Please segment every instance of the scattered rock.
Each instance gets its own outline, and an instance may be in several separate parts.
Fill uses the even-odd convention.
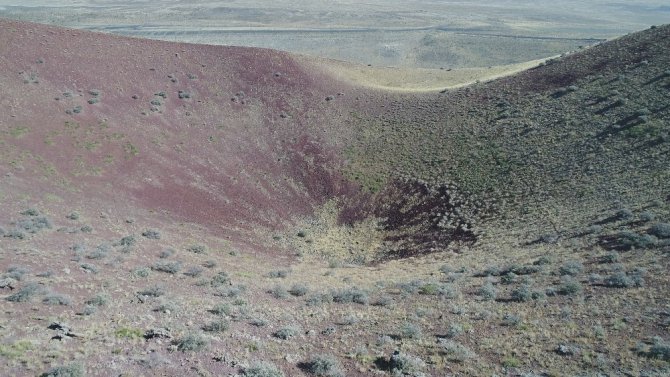
[[[74,333],[68,325],[62,322],[54,322],[48,326],[48,329],[55,330],[56,334],[51,339],[59,340],[63,340],[69,338],[78,337],[78,335]]]
[[[570,356],[575,355],[579,353],[579,348],[572,346],[561,344],[555,350],[557,354],[564,356]]]
[[[15,289],[16,285],[15,285],[17,281],[14,279],[7,277],[8,278],[0,279],[0,288],[8,288],[12,290]]]
[[[147,339],[161,338],[168,339],[172,337],[171,333],[170,332],[167,328],[154,328],[149,330],[144,334],[144,338]]]

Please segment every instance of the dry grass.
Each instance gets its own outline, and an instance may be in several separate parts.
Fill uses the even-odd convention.
[[[310,65],[313,69],[322,70],[342,81],[366,88],[403,93],[415,93],[437,91],[460,88],[478,82],[485,82],[517,73],[537,66],[552,58],[544,58],[521,63],[497,66],[474,68],[436,69],[376,67],[355,64],[343,61],[321,59],[313,57],[304,58],[305,63]]]

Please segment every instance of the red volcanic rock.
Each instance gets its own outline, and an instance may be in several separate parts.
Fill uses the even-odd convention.
[[[39,164],[48,164],[52,175],[30,188],[35,192],[52,190],[62,182],[77,192],[75,196],[64,189],[63,195],[95,201],[110,201],[164,211],[178,219],[203,224],[219,233],[262,226],[273,230],[295,216],[306,215],[327,199],[355,191],[355,186],[345,181],[338,171],[342,162],[339,156],[345,107],[324,106],[323,98],[333,91],[349,91],[348,86],[311,71],[286,53],[263,49],[181,44],[128,38],[4,20],[0,20],[0,81],[5,95],[0,106],[0,121],[3,131],[16,132],[3,156],[6,162],[22,154],[35,157],[22,161],[19,175],[28,180],[41,175]],[[281,117],[290,113],[290,120]]]

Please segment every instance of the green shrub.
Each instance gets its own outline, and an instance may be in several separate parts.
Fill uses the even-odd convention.
[[[110,299],[109,295],[105,294],[106,293],[101,293],[85,301],[85,304],[89,305],[98,306],[106,306]]]
[[[228,322],[224,320],[216,320],[207,324],[202,327],[203,330],[209,332],[218,332],[216,333],[224,332],[228,330],[230,326]]]
[[[450,325],[447,331],[446,336],[449,338],[454,338],[459,336],[463,334],[464,330],[463,328],[464,327],[459,324],[450,324]]]
[[[593,284],[597,284],[602,281],[602,276],[596,273],[593,273],[589,275],[588,280],[589,278],[589,283]]]
[[[214,295],[222,297],[230,298],[234,298],[238,297],[243,294],[246,290],[246,286],[242,285],[237,285],[235,286],[219,287],[215,293],[214,294]]]
[[[511,284],[516,280],[517,276],[515,273],[512,272],[508,272],[501,276],[500,281],[503,284]]]
[[[20,212],[21,215],[26,216],[39,216],[39,214],[40,214],[38,210],[34,208],[30,208]]]
[[[315,293],[306,299],[306,304],[309,306],[317,306],[325,303],[329,303],[333,302],[333,298],[332,294],[328,293],[324,293],[320,294],[319,293]]]
[[[513,273],[517,275],[528,275],[536,273],[540,271],[542,269],[535,265],[529,266],[531,265],[525,265],[521,266],[517,265],[513,265],[507,268],[507,272],[509,272]]]
[[[520,324],[521,320],[521,318],[517,315],[509,313],[506,313],[503,317],[502,323],[505,327],[506,326],[514,327]]]
[[[573,260],[572,261],[568,261],[563,264],[559,269],[560,274],[563,275],[568,275],[573,276],[577,275],[582,272],[583,268],[584,268],[581,262]]]
[[[263,327],[267,325],[268,323],[265,319],[261,318],[253,318],[249,323],[254,326],[259,327]]]
[[[655,215],[653,213],[646,211],[641,213],[640,213],[639,217],[640,221],[645,222],[653,221],[655,219]]]
[[[420,377],[426,376],[422,372],[426,366],[425,362],[421,358],[398,352],[395,352],[390,359],[391,374],[395,377],[407,376]]]
[[[603,262],[608,263],[617,263],[621,261],[621,258],[619,253],[615,251],[612,251],[603,257]]]
[[[121,327],[115,331],[115,335],[120,338],[124,338],[137,339],[142,338],[143,334],[142,330],[137,328]]]
[[[351,288],[347,289],[343,289],[336,291],[332,292],[333,301],[339,303],[350,303],[352,302],[365,305],[369,304],[369,298],[367,292],[361,290],[357,288]]]
[[[655,246],[658,240],[655,236],[647,234],[641,235],[637,233],[630,231],[623,231],[617,234],[617,238],[623,248],[629,249],[634,248],[640,249],[651,248]]]
[[[131,247],[135,245],[136,244],[136,240],[134,236],[133,235],[129,235],[122,238],[115,244],[116,246]]]
[[[303,296],[307,294],[308,290],[308,288],[303,284],[295,283],[297,284],[292,285],[292,286],[288,291],[291,295],[296,296]]]
[[[511,298],[513,301],[520,302],[526,302],[531,300],[532,298],[532,292],[530,286],[526,285],[523,285],[513,290],[511,294]]]
[[[604,279],[604,285],[608,287],[621,288],[639,287],[644,285],[644,280],[641,274],[634,274],[628,275],[624,272],[616,272]]]
[[[288,297],[288,291],[282,286],[278,284],[271,288],[270,290],[270,294],[275,298],[279,299],[283,299]]]
[[[214,287],[218,287],[229,283],[230,282],[230,278],[226,272],[220,271],[211,279],[211,286]]]
[[[400,327],[399,336],[406,339],[417,339],[421,337],[422,333],[420,326],[416,324],[407,322]]]
[[[42,289],[38,284],[34,283],[28,283],[18,291],[12,294],[6,298],[7,301],[14,302],[27,302],[31,300],[37,294],[41,293]]]
[[[583,232],[584,235],[591,234],[598,234],[602,232],[603,231],[603,227],[600,225],[594,224],[596,225],[592,225],[586,228]]]
[[[179,308],[174,302],[165,299],[161,301],[161,302],[154,310],[154,311],[167,314],[168,313],[172,313],[177,312]]]
[[[75,363],[67,366],[63,366],[55,367],[44,373],[39,376],[41,377],[84,377],[84,369],[82,365],[77,363]]]
[[[300,329],[294,326],[287,326],[280,329],[273,333],[274,336],[280,339],[287,340],[299,334],[300,333]]]
[[[151,269],[144,267],[140,267],[142,268],[136,268],[136,269],[132,271],[132,274],[138,277],[140,277],[145,278],[149,276],[150,270]]]
[[[475,353],[467,347],[455,341],[443,338],[439,340],[439,344],[442,348],[442,351],[446,356],[449,361],[462,362],[468,359],[475,357]]]
[[[184,275],[195,278],[196,277],[200,276],[204,270],[200,267],[190,267],[186,272],[185,270]]]
[[[493,282],[488,281],[483,285],[481,286],[477,292],[477,294],[483,298],[485,300],[495,300],[497,293],[495,288],[492,283]]]
[[[206,348],[208,344],[207,340],[200,334],[194,333],[190,333],[179,339],[174,341],[173,344],[176,345],[178,350],[183,352],[192,351],[196,352],[202,350]]]
[[[256,362],[249,367],[244,369],[242,375],[245,377],[284,377],[284,374],[274,365],[269,363],[261,362]]]
[[[18,266],[10,266],[7,271],[4,275],[4,277],[10,278],[19,281],[21,281],[24,275],[28,273],[28,269]]]
[[[212,313],[218,315],[230,315],[232,311],[232,309],[230,305],[226,303],[219,303],[214,306],[210,311]]]
[[[520,360],[514,357],[507,357],[503,359],[501,363],[503,367],[508,368],[516,368],[520,366],[521,364]]]
[[[657,223],[652,226],[650,230],[650,233],[659,238],[670,238],[670,223]]]
[[[97,311],[97,307],[96,307],[92,305],[85,305],[80,314],[81,315],[85,316],[89,316],[95,314]]]
[[[315,376],[328,377],[344,377],[344,373],[342,372],[340,363],[335,357],[331,355],[322,354],[320,355],[316,355],[310,359],[308,363],[306,368],[309,373]]]
[[[562,279],[562,284],[558,287],[557,292],[562,295],[575,295],[581,293],[582,289],[581,283],[572,277],[567,276]]]
[[[139,296],[140,295],[152,297],[159,297],[165,294],[165,291],[162,287],[158,286],[152,286],[138,292]]]
[[[160,257],[158,258],[164,259],[169,257],[173,255],[175,251],[172,249],[165,249],[160,252],[158,256]]]
[[[657,338],[652,345],[648,353],[649,357],[666,361],[670,361],[670,343],[663,341],[663,339]]]
[[[425,295],[438,295],[440,292],[440,286],[436,283],[428,283],[420,287],[419,292],[420,294]]]
[[[440,287],[439,291],[439,295],[445,298],[450,299],[454,299],[458,297],[459,296],[459,292],[457,288],[454,284],[441,284]]]
[[[475,274],[474,277],[479,277],[500,276],[502,272],[501,273],[501,269],[497,266],[489,266],[482,271]]]
[[[157,262],[152,266],[151,267],[152,270],[171,274],[175,274],[179,272],[181,269],[181,263],[177,261],[160,261],[162,262]]]
[[[354,314],[349,314],[340,320],[338,324],[346,326],[350,326],[355,324],[359,322],[359,318]]]
[[[202,254],[206,253],[206,247],[203,245],[193,245],[189,247],[188,246],[187,251],[197,254]]]
[[[24,230],[28,232],[33,234],[45,229],[51,229],[52,227],[51,221],[47,218],[43,216],[38,217],[32,217],[20,220],[15,223],[17,230]]]

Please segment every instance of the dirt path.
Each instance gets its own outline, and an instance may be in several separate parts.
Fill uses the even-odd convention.
[[[537,66],[554,57],[539,59],[515,64],[489,67],[450,69],[434,69],[379,67],[365,66],[348,62],[309,57],[305,57],[303,61],[334,76],[339,79],[353,84],[365,87],[385,90],[407,92],[417,92],[438,91],[466,86],[479,81],[488,81],[520,72]]]

